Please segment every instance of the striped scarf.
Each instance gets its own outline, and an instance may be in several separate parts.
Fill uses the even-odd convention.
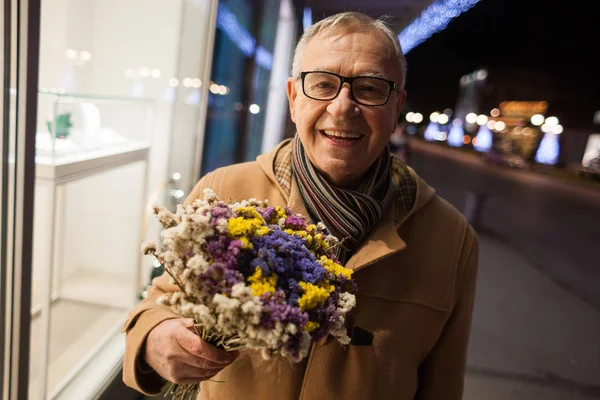
[[[306,155],[302,144],[297,134],[292,147],[292,168],[302,196],[309,212],[320,221],[324,223],[329,233],[340,239],[341,243],[337,250],[339,260],[343,263],[347,261],[363,239],[380,219],[384,210],[383,201],[389,187],[391,179],[391,156],[387,147],[368,170],[355,190],[342,189],[332,185],[316,170]]]

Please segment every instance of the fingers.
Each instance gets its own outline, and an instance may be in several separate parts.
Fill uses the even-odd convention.
[[[222,367],[227,365],[234,361],[237,355],[216,348],[203,340],[197,335],[186,329],[184,330],[179,330],[176,339],[181,347],[193,355],[199,357],[217,364],[221,364]]]
[[[169,381],[177,384],[181,384],[198,383],[212,378],[220,372],[220,370],[210,370],[202,369],[183,364],[168,373],[169,376],[165,377]]]
[[[213,377],[238,357],[238,352],[228,352],[216,348],[203,340],[196,334],[187,328],[191,321],[181,319],[165,320],[151,331],[146,340],[143,352],[143,356],[147,364],[164,378],[175,383],[196,383]]]
[[[217,363],[212,361],[201,356],[198,356],[190,352],[188,349],[181,347],[181,352],[178,352],[178,361],[186,364],[192,367],[207,370],[214,370],[217,372],[229,364]]]

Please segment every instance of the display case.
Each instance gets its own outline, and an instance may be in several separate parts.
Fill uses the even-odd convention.
[[[46,90],[38,94],[38,128],[36,138],[36,177],[60,180],[67,176],[119,161],[124,158],[131,159],[147,151],[149,147],[152,108],[149,100],[59,93],[53,93]]]
[[[69,378],[64,371],[75,371],[74,364],[83,364],[95,354],[94,348],[99,348],[119,330],[128,311],[136,303],[140,269],[139,245],[145,209],[149,151],[153,127],[153,102],[143,99],[93,96],[43,91],[39,93],[36,144],[32,304],[32,335],[30,375],[30,393],[58,390]]]

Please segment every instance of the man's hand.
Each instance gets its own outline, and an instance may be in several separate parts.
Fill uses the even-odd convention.
[[[165,379],[176,384],[197,383],[211,378],[237,358],[238,352],[228,352],[218,349],[204,341],[194,333],[192,319],[169,319],[156,326],[149,334],[146,340],[145,349],[143,356],[147,364]]]

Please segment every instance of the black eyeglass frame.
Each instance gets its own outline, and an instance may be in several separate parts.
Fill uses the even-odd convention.
[[[393,81],[378,77],[370,76],[365,76],[347,77],[334,73],[326,71],[305,71],[300,73],[300,77],[302,84],[302,90],[305,96],[314,100],[321,101],[330,101],[336,98],[339,94],[345,82],[349,84],[351,99],[358,104],[371,107],[382,106],[388,103],[392,93],[392,91],[399,91],[397,88],[397,84]],[[375,79],[386,82],[389,86],[390,89],[386,101],[380,104],[365,104],[356,99],[353,92],[352,81],[363,78]],[[336,93],[330,98],[325,99],[312,97],[306,93],[305,86],[305,77],[312,73],[319,73],[332,75],[338,77],[341,82]]]

